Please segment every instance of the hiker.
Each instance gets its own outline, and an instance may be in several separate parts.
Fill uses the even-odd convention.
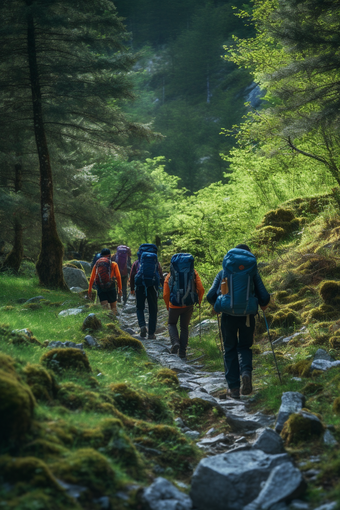
[[[91,270],[92,270],[94,266],[97,261],[101,256],[101,252],[99,252],[95,254],[91,263]]]
[[[193,312],[194,304],[199,303],[200,306],[204,293],[204,289],[200,278],[197,272],[194,268],[194,258],[191,254],[183,253],[179,253],[172,256],[170,267],[170,272],[166,277],[164,283],[163,298],[169,312],[168,321],[168,329],[172,345],[171,349],[171,353],[175,354],[179,353],[180,358],[185,359],[188,342],[190,320]],[[177,327],[178,319],[180,319],[180,336]]]
[[[140,337],[145,338],[148,332],[148,339],[156,339],[155,333],[157,322],[157,317],[158,307],[157,302],[159,285],[163,286],[164,280],[161,266],[158,261],[157,254],[158,250],[155,244],[145,243],[139,246],[137,254],[139,259],[132,265],[130,276],[130,282],[131,294],[136,296],[137,317],[140,330]],[[144,314],[145,306],[145,299],[148,303],[149,315],[149,323],[147,328]]]
[[[88,294],[88,298],[91,299],[91,293],[93,284],[95,284],[100,302],[103,308],[110,308],[114,315],[117,315],[117,294],[115,282],[117,281],[118,291],[118,296],[122,294],[122,288],[121,277],[118,266],[116,262],[111,261],[111,253],[109,249],[105,248],[100,251],[100,257],[96,262],[92,270],[89,285]]]
[[[213,305],[216,312],[222,312],[221,327],[225,352],[225,375],[228,386],[228,394],[235,399],[240,398],[240,374],[242,380],[241,395],[249,395],[252,391],[252,352],[251,348],[254,339],[255,321],[255,316],[258,312],[258,304],[265,311],[270,300],[270,296],[265,287],[258,272],[256,259],[246,244],[239,244],[225,255],[222,266],[223,270],[218,273],[207,295],[208,302]]]
[[[122,282],[123,304],[125,305],[127,301],[128,297],[127,290],[128,281],[131,270],[131,250],[128,246],[124,245],[118,245],[116,252],[111,258],[111,260],[115,261],[118,265],[121,277]],[[121,302],[121,296],[118,296],[118,302]]]

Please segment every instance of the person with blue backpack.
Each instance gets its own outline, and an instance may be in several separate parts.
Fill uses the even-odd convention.
[[[249,247],[245,244],[239,244],[225,255],[222,265],[223,269],[218,273],[207,295],[208,302],[213,305],[216,313],[222,313],[221,320],[221,327],[225,352],[225,375],[228,386],[228,394],[233,398],[240,399],[240,394],[249,395],[252,391],[252,352],[251,348],[254,339],[255,323],[255,316],[258,312],[258,305],[265,311],[270,301],[270,296],[265,287],[258,272],[256,258],[251,252]],[[242,381],[240,385],[240,376]]]
[[[158,248],[155,244],[145,243],[140,245],[137,253],[138,259],[132,266],[130,276],[130,282],[131,294],[136,296],[136,301],[137,317],[140,330],[140,337],[145,338],[148,332],[148,339],[156,339],[155,333],[157,324],[158,303],[157,303],[159,286],[164,284],[164,280],[162,270],[157,257]],[[147,329],[144,312],[146,299],[148,303],[149,319]]]
[[[171,349],[171,353],[176,354],[178,353],[180,358],[185,359],[189,333],[189,325],[194,306],[197,302],[200,306],[204,293],[204,289],[198,273],[194,268],[194,258],[191,254],[185,253],[179,253],[172,256],[170,266],[170,272],[166,277],[164,283],[163,298],[169,312],[168,323],[168,329],[172,345]],[[177,327],[178,320],[180,320],[180,336]]]

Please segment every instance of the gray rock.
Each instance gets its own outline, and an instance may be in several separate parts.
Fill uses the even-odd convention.
[[[298,336],[307,334],[309,332],[307,331],[303,331],[307,328],[303,327],[299,331],[287,337],[282,337],[284,336],[279,337],[279,338],[272,342],[273,345],[278,346],[280,345],[289,343],[292,339]]]
[[[319,360],[334,361],[334,359],[326,350],[319,348],[316,352],[313,359],[315,360]]]
[[[213,329],[217,329],[218,327],[218,321],[214,319],[205,319],[200,323],[196,325],[192,328],[190,333],[190,337],[195,337],[200,335],[200,333],[205,333],[212,330]]]
[[[187,437],[193,440],[198,439],[200,435],[201,434],[197,431],[196,431],[188,430],[190,431],[186,431],[185,434]]]
[[[272,342],[272,345],[277,346],[281,345],[283,343],[283,339],[286,337],[282,336]]]
[[[85,310],[82,308],[69,308],[71,309],[64,310],[60,312],[59,312],[58,316],[63,317],[69,316],[72,315],[77,315],[84,312]]]
[[[315,510],[335,510],[337,506],[337,503],[335,502],[331,502],[329,503],[324,504],[321,506],[316,508]]]
[[[149,487],[145,489],[142,497],[143,501],[147,506],[148,510],[192,510],[192,502],[189,496],[180,491],[172,484],[167,480],[159,476]]]
[[[310,508],[309,504],[306,502],[299,500],[294,500],[290,503],[289,510],[309,510]]]
[[[102,324],[101,322],[94,313],[90,313],[84,320],[83,322],[82,329],[85,330],[97,330],[101,328]]]
[[[207,393],[207,391],[203,388],[201,387],[197,384],[190,382],[182,382],[179,387],[182,389],[184,389],[190,391],[196,391],[196,390]]]
[[[185,426],[185,424],[181,417],[177,417],[174,421],[176,425],[180,428],[184,428]]]
[[[121,314],[135,314],[136,312],[136,306],[130,306],[126,305],[122,310]]]
[[[202,447],[203,446],[212,446],[218,443],[227,439],[227,436],[224,436],[226,435],[222,433],[218,435],[213,437],[206,437],[201,440],[198,444],[198,446]]]
[[[322,359],[317,359],[312,361],[311,370],[319,370],[326,371],[332,368],[339,367],[340,365],[340,360],[336,361],[329,361]]]
[[[259,449],[266,453],[271,454],[276,454],[284,452],[284,448],[283,441],[279,434],[270,428],[267,428],[261,431],[256,440],[253,444],[253,449]]]
[[[90,276],[92,271],[91,266],[91,264],[89,262],[85,261],[79,261],[82,265],[84,269],[86,276]]]
[[[211,434],[212,434],[217,430],[213,427],[211,428],[206,432],[206,436],[211,436]]]
[[[98,343],[95,338],[90,335],[86,335],[84,339],[86,345],[90,347],[94,347],[98,346]]]
[[[327,429],[324,434],[323,439],[323,440],[325,444],[330,446],[334,446],[338,444],[337,440],[336,440],[330,430]]]
[[[80,269],[68,267],[64,267],[63,269],[63,273],[65,281],[69,289],[72,287],[79,287],[83,289],[84,290],[88,289],[88,282],[85,273]]]
[[[211,403],[213,406],[218,408],[222,410],[222,408],[215,398],[208,394],[201,391],[196,390],[191,392],[188,395],[190,399],[199,398],[206,401]]]
[[[129,327],[124,327],[126,328],[122,328],[125,332],[131,335],[137,334],[136,333],[133,329]]]
[[[259,412],[252,414],[250,414],[243,410],[239,409],[238,408],[236,412],[234,409],[232,411],[226,410],[227,421],[230,425],[233,431],[239,433],[244,433],[250,431],[255,431],[260,428],[267,427],[273,424],[275,420],[275,416],[269,416]]]
[[[225,389],[226,387],[226,382],[224,374],[220,375],[214,375],[206,377],[202,377],[198,378],[195,380],[195,384],[199,384],[201,387],[201,391],[204,387],[204,389],[207,393],[211,393],[216,391],[220,389]]]
[[[269,510],[274,505],[278,503],[287,501],[302,496],[307,487],[306,483],[303,478],[301,472],[293,466],[291,462],[286,462],[273,468],[268,479],[257,498],[251,503],[244,508],[244,510]]]
[[[36,296],[31,298],[26,301],[25,300],[25,304],[28,304],[40,302],[41,300],[45,300],[46,298],[43,296]]]
[[[17,330],[12,330],[11,334],[23,334],[29,337],[30,339],[33,335],[33,334],[30,329],[25,328],[23,329],[19,329],[21,330],[15,329]]]
[[[102,510],[110,510],[111,506],[111,504],[110,500],[108,496],[103,496],[99,498],[93,500],[94,503],[99,505]],[[123,495],[127,496],[127,499],[129,499],[129,496],[125,494]],[[117,495],[119,494],[117,493],[116,493]]]
[[[83,343],[77,344],[71,341],[67,341],[63,342],[59,341],[51,341],[50,343],[49,341],[48,347],[52,349],[55,348],[72,348],[83,349]]]
[[[292,413],[296,413],[300,411],[304,407],[305,401],[305,396],[298,392],[283,392],[281,399],[281,404],[277,418],[275,427],[275,431],[279,433],[281,432],[284,424]]]
[[[69,496],[75,499],[78,499],[81,495],[81,493],[87,490],[87,488],[82,486],[68,483],[56,478],[56,479],[58,483],[65,491]]]
[[[84,289],[80,287],[71,287],[70,290],[72,293],[79,293],[84,291]]]
[[[260,484],[267,479],[273,468],[281,465],[289,460],[288,454],[269,455],[259,450],[246,450],[244,451],[234,451],[213,456],[202,459],[198,465],[192,477],[191,496],[194,505],[199,510],[239,510],[252,501],[257,497],[260,491]]]

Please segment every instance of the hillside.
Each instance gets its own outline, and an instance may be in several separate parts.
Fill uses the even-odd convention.
[[[236,429],[230,417],[220,410],[231,405],[220,381],[204,395],[214,396],[217,404],[205,397],[188,398],[188,391],[183,386],[185,370],[168,359],[164,308],[160,313],[157,341],[153,347],[130,335],[135,327],[132,300],[121,316],[122,331],[107,314],[81,296],[60,291],[49,291],[38,286],[33,264],[25,261],[18,277],[1,274],[0,399],[1,422],[0,491],[3,508],[28,509],[53,509],[148,508],[142,497],[143,491],[158,475],[167,478],[182,491],[189,492],[192,474],[201,459],[255,440],[255,428],[249,433]],[[335,193],[307,199],[297,199],[282,203],[279,209],[267,213],[253,235],[252,246],[257,256],[262,277],[273,296],[271,305],[266,313],[283,383],[279,382],[262,316],[257,322],[255,346],[254,394],[250,397],[241,397],[249,420],[257,411],[262,422],[274,425],[271,416],[279,411],[282,393],[292,391],[301,393],[305,398],[303,410],[318,417],[321,426],[314,428],[298,414],[293,414],[281,433],[285,448],[308,482],[307,491],[299,496],[301,508],[312,509],[328,501],[340,502],[339,448],[340,432],[339,366],[325,370],[327,363],[311,370],[316,351],[322,347],[333,361],[340,360],[340,221]],[[205,303],[200,316],[197,310],[193,323],[210,318],[212,329],[189,339],[189,364],[192,381],[212,375],[217,381],[223,369],[216,321]],[[199,448],[195,443],[211,436],[223,435],[224,450]],[[85,349],[49,345],[53,341],[83,343]],[[59,316],[60,311],[79,308],[83,311],[77,315]],[[94,312],[100,323],[83,324],[85,317]],[[97,339],[97,345],[91,348],[83,339],[88,333]],[[197,435],[186,434],[179,418]],[[332,442],[324,443],[325,430],[331,432]],[[206,435],[213,426],[214,432]]]

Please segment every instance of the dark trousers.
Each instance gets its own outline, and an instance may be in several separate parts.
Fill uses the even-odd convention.
[[[189,325],[190,321],[193,311],[193,306],[189,306],[182,308],[169,308],[168,329],[172,345],[179,344],[179,352],[180,356],[184,356],[186,354],[186,350],[188,342],[189,330]],[[177,325],[178,319],[180,319],[180,334],[179,336]]]
[[[137,316],[139,327],[147,326],[146,325],[144,312],[145,308],[145,299],[148,303],[149,315],[149,320],[148,331],[149,335],[153,335],[156,331],[157,319],[157,315],[158,309],[157,300],[158,296],[157,291],[154,287],[150,287],[138,286],[135,291],[136,299]]]
[[[123,303],[125,304],[127,301],[128,295],[127,291],[128,275],[120,277],[122,281],[122,285]]]
[[[250,327],[246,325],[247,316],[232,316],[222,313],[221,323],[221,327],[225,351],[225,376],[230,389],[240,387],[240,375],[245,372],[252,372],[252,352],[251,347],[253,343],[255,324],[255,317],[252,315],[249,316]]]

